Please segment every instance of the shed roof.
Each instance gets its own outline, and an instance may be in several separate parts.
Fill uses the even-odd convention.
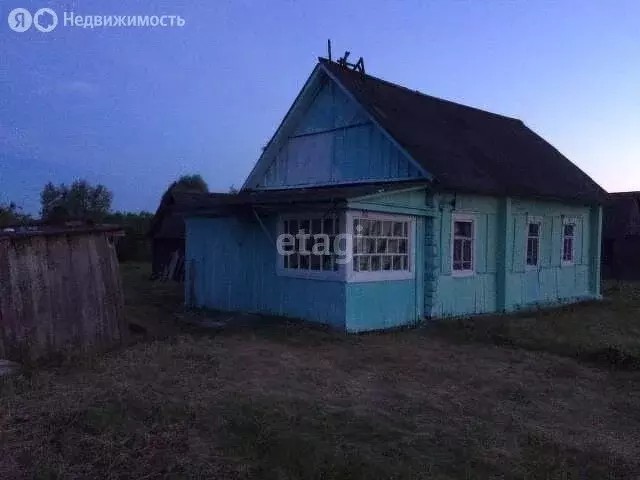
[[[324,203],[337,204],[352,199],[380,193],[402,190],[420,186],[427,187],[427,181],[406,181],[404,182],[376,183],[365,183],[316,187],[258,190],[245,189],[235,194],[203,194],[197,202],[197,207],[178,208],[174,211],[185,216],[192,215],[227,214],[241,210],[246,207],[272,206],[280,208],[287,205],[294,205]]]
[[[55,225],[37,224],[31,225],[11,227],[0,229],[0,239],[40,236],[73,235],[100,233],[124,234],[121,225],[103,224]]]
[[[606,192],[585,173],[555,148],[527,127],[522,121],[427,95],[369,75],[365,75],[333,62],[320,58],[320,64],[331,77],[346,89],[383,129],[387,131],[409,155],[434,177],[436,185],[446,189],[493,195],[506,195],[554,199],[584,203],[603,203],[606,199]]]

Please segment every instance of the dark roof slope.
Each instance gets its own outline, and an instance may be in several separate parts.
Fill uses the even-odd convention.
[[[436,184],[446,189],[486,194],[549,198],[590,203],[604,202],[606,192],[586,174],[552,146],[518,120],[426,95],[371,76],[365,75],[324,59],[320,59],[321,65],[341,83],[385,130],[426,170],[433,175]]]
[[[626,235],[640,235],[640,192],[619,192],[609,194],[609,201],[605,207],[603,213],[603,238],[622,238]]]

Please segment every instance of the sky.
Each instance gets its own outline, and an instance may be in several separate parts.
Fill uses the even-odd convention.
[[[91,0],[0,0],[0,202],[14,201],[33,214],[39,210],[39,192],[47,181],[70,183],[79,177],[104,184],[113,191],[115,210],[154,210],[165,187],[182,174],[201,173],[213,191],[225,191],[242,183],[320,57],[326,55],[326,40],[331,37],[334,57],[349,49],[352,58],[364,57],[368,73],[433,95],[521,119],[609,191],[640,190],[640,3],[635,0],[602,1],[458,0],[303,0],[171,0],[139,1]],[[80,15],[179,15],[186,21],[183,27],[133,27],[83,28],[63,25],[64,11]],[[58,26],[47,34],[33,28],[21,33],[9,29],[8,14],[19,6],[33,12],[46,6],[59,16]]]

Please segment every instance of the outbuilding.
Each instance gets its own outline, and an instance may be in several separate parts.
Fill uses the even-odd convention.
[[[604,210],[603,244],[602,260],[604,277],[625,280],[635,280],[640,279],[640,192],[618,192],[609,194],[609,200]]]
[[[115,238],[122,234],[121,227],[106,225],[58,226],[34,226],[0,230],[0,358],[21,362],[31,361],[62,354],[73,354],[88,350],[110,348],[120,344],[127,337],[128,329],[123,310],[123,295],[118,263],[114,245]]]

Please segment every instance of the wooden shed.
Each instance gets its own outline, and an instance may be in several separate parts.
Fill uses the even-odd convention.
[[[605,277],[624,280],[640,280],[640,192],[618,192],[609,194],[609,201],[604,210],[603,225],[602,269]]]
[[[0,357],[20,362],[31,361],[66,353],[113,347],[122,342],[128,332],[123,310],[123,295],[118,263],[114,246],[114,237],[121,235],[120,227],[106,225],[105,226],[53,227],[41,226],[0,230]]]
[[[185,231],[185,216],[207,205],[208,200],[212,197],[226,197],[228,194],[220,193],[210,194],[198,192],[182,191],[169,191],[164,195],[156,212],[152,219],[148,235],[150,239],[152,248],[152,276],[159,279],[180,281],[184,281]]]

